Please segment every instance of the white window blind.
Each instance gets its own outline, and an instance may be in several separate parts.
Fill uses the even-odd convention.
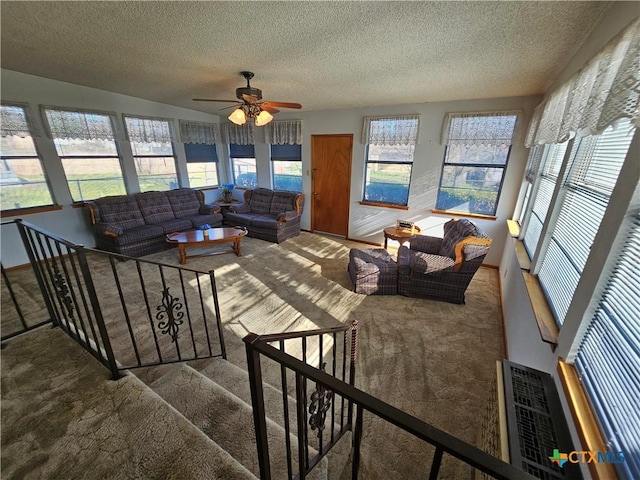
[[[568,143],[564,143],[547,146],[544,157],[544,165],[538,181],[539,183],[537,192],[532,201],[531,213],[527,229],[523,238],[523,242],[530,258],[533,258],[547,214],[554,190],[565,154]]]
[[[549,244],[541,265],[538,277],[559,325],[563,323],[574,293],[583,270],[592,245],[628,151],[634,128],[628,119],[624,119],[615,127],[610,127],[601,134],[582,138],[574,149],[572,165],[563,186],[562,197],[559,214],[551,235]]]
[[[600,302],[582,341],[575,360],[575,365],[584,388],[598,419],[609,451],[624,453],[625,462],[614,465],[621,479],[631,480],[640,478],[640,406],[640,269],[637,262],[640,257],[640,214],[629,217],[627,236],[615,266],[604,289]]]

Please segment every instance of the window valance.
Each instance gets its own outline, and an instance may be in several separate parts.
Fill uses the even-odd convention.
[[[298,144],[302,144],[302,120],[286,120],[282,121],[273,121],[265,126],[265,142],[274,145],[278,144],[281,145],[287,144],[291,145]]]
[[[167,143],[176,141],[175,134],[173,130],[173,119],[150,117],[136,117],[124,115],[125,124],[126,130],[127,140],[135,142],[152,143]]]
[[[179,121],[180,133],[180,139],[182,143],[213,145],[221,143],[220,135],[218,125],[213,123],[198,122],[181,120]]]
[[[500,111],[495,112],[455,113],[448,113],[444,119],[441,143],[445,145],[512,145],[515,135],[517,123],[521,115],[521,111]]]
[[[252,122],[248,122],[243,125],[238,125],[231,123],[227,123],[222,125],[224,140],[227,144],[248,145],[254,145],[254,131]]]
[[[29,112],[30,108],[27,104],[9,103],[2,102],[0,122],[0,136],[4,137],[13,136],[17,136],[23,138],[29,136],[38,136],[32,124],[28,119],[30,118]]]
[[[640,94],[640,20],[636,20],[615,38],[580,71],[559,88],[550,93],[536,110],[530,124],[525,146],[565,142],[573,135],[587,136],[602,133],[606,128],[622,118],[630,118],[633,124],[640,126],[639,98]]]
[[[116,113],[97,111],[45,106],[41,106],[42,117],[49,137],[55,139],[103,140],[110,140],[123,139],[117,135]]]
[[[383,145],[414,145],[418,142],[419,122],[419,115],[401,115],[399,116],[389,116],[365,117],[363,126],[362,139],[362,144]]]

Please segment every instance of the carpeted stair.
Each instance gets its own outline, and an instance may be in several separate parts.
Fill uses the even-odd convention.
[[[152,389],[252,473],[259,477],[259,472],[249,385],[247,372],[225,360],[218,358],[192,363],[198,370],[186,364],[164,366],[139,373]],[[285,445],[285,435],[281,391],[265,383],[263,387],[267,417],[267,428],[272,478],[287,478],[287,469]],[[307,478],[322,480],[339,479],[349,459],[351,435],[350,431],[312,471]],[[292,463],[296,473],[298,457],[297,438],[292,432],[290,436]],[[295,400],[288,396],[292,430],[295,429]],[[309,446],[309,457],[313,458],[318,452]]]

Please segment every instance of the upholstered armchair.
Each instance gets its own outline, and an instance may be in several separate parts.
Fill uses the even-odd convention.
[[[475,273],[482,263],[493,241],[473,223],[465,219],[453,220],[444,224],[444,238],[418,235],[411,240],[410,247],[401,246],[398,252],[398,293],[405,296],[438,300],[461,304],[465,303],[465,292]]]

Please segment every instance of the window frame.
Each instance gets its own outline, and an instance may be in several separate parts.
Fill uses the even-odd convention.
[[[185,154],[187,175],[187,182],[190,188],[201,188],[216,187],[220,185],[220,179],[219,158],[217,154],[217,148],[216,144],[208,145],[210,144],[204,144],[184,143]],[[191,185],[191,173],[189,170],[189,165],[207,165],[213,163],[214,165],[216,179],[216,183],[211,184],[199,185],[195,186]],[[198,145],[212,148],[214,153],[214,160],[202,161],[189,161],[190,156],[189,149],[186,145]]]
[[[255,146],[252,144],[243,145],[232,143],[230,143],[228,148],[229,154],[229,158],[233,183],[237,186],[247,188],[254,188],[258,187],[258,176],[257,161],[255,153]],[[253,160],[255,171],[255,182],[249,184],[239,183],[236,173],[236,165],[235,160],[239,160],[244,159]],[[233,145],[246,148],[251,147],[252,152],[254,156],[233,156]],[[248,173],[254,173],[252,172],[245,172]],[[243,173],[239,174],[242,175]]]
[[[513,140],[516,134],[521,113],[517,111],[505,111],[503,112],[494,112],[462,113],[448,114],[445,118],[443,130],[443,142],[445,146],[438,187],[438,191],[436,197],[435,210],[441,213],[475,216],[492,217],[496,216],[513,147]],[[442,187],[447,167],[456,168],[461,168],[470,172],[474,169],[484,169],[501,170],[501,176],[495,198],[494,207],[491,212],[468,209],[468,211],[446,208],[441,204],[443,188],[451,188],[459,190],[459,187]],[[487,119],[499,117],[513,117],[513,128],[509,137],[501,138],[497,130],[494,136],[485,139],[463,138],[451,139],[453,121],[465,118],[479,119],[483,117]],[[497,148],[505,144],[508,148],[505,157],[504,163],[454,162],[449,161],[452,143],[469,146],[492,145]],[[473,192],[492,192],[492,190],[469,188]],[[493,141],[496,143],[483,143]]]
[[[22,212],[28,212],[34,210],[39,211],[58,208],[58,204],[54,195],[51,183],[46,171],[43,159],[36,141],[35,141],[33,121],[30,117],[30,109],[27,104],[12,102],[3,102],[0,103],[0,108],[7,107],[19,108],[22,109],[26,128],[29,134],[35,155],[5,155],[0,151],[0,161],[4,162],[8,160],[37,160],[51,203],[41,204],[24,207],[18,207],[10,209],[0,209],[2,217],[16,215]]]

